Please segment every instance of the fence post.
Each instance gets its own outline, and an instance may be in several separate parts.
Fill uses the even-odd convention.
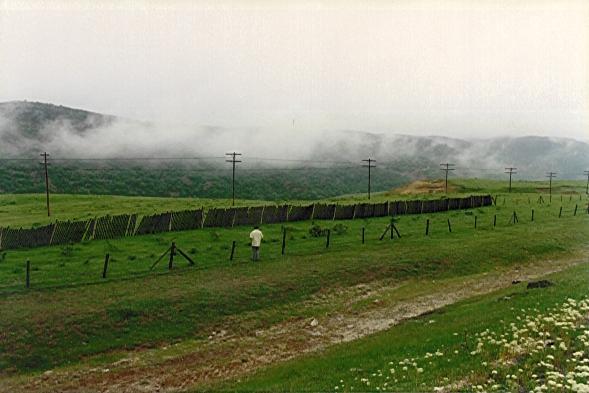
[[[176,250],[176,246],[175,242],[172,242],[170,250],[169,264],[168,267],[170,271],[173,267],[173,261]]]
[[[519,222],[519,220],[517,216],[515,209],[512,216],[513,224],[515,224]]]
[[[426,221],[426,226],[425,235],[428,236],[429,234],[429,227],[430,221],[428,218]]]
[[[105,256],[104,264],[103,268],[102,277],[103,279],[106,278],[108,266],[108,264],[110,257],[109,253],[108,252]]]
[[[496,227],[497,217],[496,213],[494,216],[493,225],[493,227]]]
[[[478,218],[475,214],[474,221],[474,228],[477,229],[477,220]]]
[[[562,214],[562,209],[563,209],[561,205],[559,212],[559,216],[557,217],[561,218]]]
[[[30,288],[30,261],[28,258],[26,261],[26,283],[25,281],[26,288]]]
[[[533,223],[534,219],[534,209],[532,209],[531,212],[531,220]]]
[[[324,247],[329,248],[330,242],[330,229],[327,229],[327,231],[326,246]]]
[[[230,261],[233,261],[236,244],[236,240],[232,241],[232,245],[230,257]]]
[[[365,244],[365,227],[362,227],[362,244]]]
[[[577,212],[577,208],[578,208],[577,204],[575,205],[574,214],[572,215],[576,216]]]
[[[453,232],[452,231],[450,219],[448,217],[447,221],[449,233]]]
[[[281,255],[283,255],[285,254],[286,236],[286,229],[287,228],[283,227],[282,240],[281,251]]]

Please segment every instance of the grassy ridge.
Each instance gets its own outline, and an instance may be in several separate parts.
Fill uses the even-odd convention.
[[[404,216],[398,223],[403,239],[381,242],[377,240],[387,221],[383,218],[364,221],[337,222],[349,226],[346,233],[333,236],[330,249],[325,250],[325,238],[309,238],[309,223],[298,223],[288,229],[287,257],[280,257],[279,225],[264,227],[267,241],[263,248],[263,261],[259,264],[245,263],[250,253],[246,245],[248,228],[225,230],[202,230],[156,236],[146,236],[111,242],[94,242],[78,245],[69,251],[57,247],[9,252],[0,264],[0,283],[5,294],[0,301],[0,347],[0,370],[10,373],[39,370],[77,362],[83,357],[103,354],[110,351],[201,337],[214,328],[247,313],[255,313],[240,329],[254,329],[296,316],[288,305],[303,301],[321,290],[348,286],[383,278],[450,277],[487,271],[500,267],[529,262],[541,257],[566,255],[584,246],[589,233],[586,214],[571,217],[571,205],[567,205],[566,217],[557,220],[558,206],[537,205],[536,222],[530,223],[524,212],[520,211],[521,224],[509,225],[508,218],[514,206],[509,202],[505,207],[477,209],[473,212],[451,212],[432,215],[432,235],[426,238],[423,234],[425,216]],[[167,274],[163,265],[156,270],[161,274],[147,274],[152,259],[174,239],[187,251],[194,247],[198,265],[206,269],[181,268]],[[115,257],[109,279],[99,284],[87,285],[99,281],[102,256],[107,249]],[[23,261],[29,257],[33,264],[33,291],[23,290]],[[238,258],[232,265],[228,261],[230,240],[239,240]],[[360,227],[367,226],[368,240],[364,247],[360,243]],[[496,212],[500,217],[497,228],[492,229],[491,218]],[[446,218],[452,219],[453,233],[447,233]],[[473,230],[474,213],[479,217],[479,229]],[[56,285],[67,285],[62,288],[50,288]]]

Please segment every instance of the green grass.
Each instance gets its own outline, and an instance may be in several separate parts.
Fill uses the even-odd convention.
[[[171,211],[218,207],[231,207],[231,199],[180,198],[115,196],[111,195],[69,195],[55,194],[51,195],[50,203],[52,216],[47,217],[46,200],[45,194],[5,194],[0,196],[0,226],[24,227],[41,225],[58,220],[86,219],[98,216],[135,213],[143,215]],[[266,204],[273,204],[273,202],[250,200],[236,200],[236,206],[252,206]]]
[[[476,297],[444,308],[433,313],[409,320],[388,330],[356,341],[335,346],[319,354],[305,356],[261,371],[242,380],[213,386],[213,390],[250,391],[334,391],[337,385],[339,391],[350,391],[350,386],[356,386],[355,390],[374,390],[378,383],[384,381],[386,376],[390,376],[389,391],[431,391],[435,387],[466,380],[485,381],[490,375],[490,370],[502,364],[484,365],[481,356],[470,354],[476,345],[477,334],[486,330],[502,332],[512,322],[519,323],[520,310],[534,310],[541,313],[564,302],[569,298],[578,299],[586,298],[589,290],[589,264],[586,263],[547,277],[556,285],[543,289],[527,290],[524,283],[483,296]],[[408,372],[403,372],[401,363],[406,359],[414,359],[425,371],[419,375],[411,365]],[[425,354],[443,352],[439,358],[435,357],[428,361],[424,360]],[[368,386],[360,382],[360,378],[367,378],[372,385]],[[470,385],[466,385],[462,390],[468,391]],[[525,359],[521,358],[516,360],[523,363]],[[393,375],[391,368],[396,370]],[[511,368],[517,369],[517,364]]]
[[[197,268],[212,268],[248,262],[250,256],[249,243],[249,227],[214,228],[131,237],[114,240],[91,241],[72,245],[46,247],[27,250],[11,250],[0,253],[0,292],[24,290],[25,260],[31,260],[31,281],[34,288],[77,285],[102,281],[101,276],[106,252],[111,256],[108,272],[109,280],[124,279],[151,274],[150,267],[169,246],[173,241],[196,262]],[[522,226],[568,226],[571,219],[580,224],[587,215],[586,211],[579,208],[576,217],[572,217],[574,207],[580,201],[564,199],[562,223],[557,220],[561,202],[552,205],[523,202],[521,195],[513,194],[505,204],[501,198],[498,206],[475,209],[471,211],[453,211],[445,213],[399,216],[397,225],[403,237],[401,244],[416,240],[423,246],[461,235],[474,236],[473,241],[484,241],[488,238],[509,236],[504,231],[513,229],[509,223],[513,210],[517,210]],[[365,227],[366,243],[362,249],[382,248],[383,244],[378,240],[389,222],[389,217],[361,220],[299,222],[286,224],[286,255],[292,257],[328,254],[333,251],[348,251],[353,254],[358,252],[362,228]],[[282,261],[281,248],[283,224],[263,226],[265,239],[261,255],[266,262]],[[313,224],[332,229],[337,225],[343,225],[343,233],[332,232],[329,251],[325,249],[326,237],[312,237],[309,230]],[[167,261],[165,257],[153,271],[165,272]],[[233,262],[229,261],[232,241],[236,241],[236,250]],[[430,237],[424,238],[426,219],[430,219]],[[180,269],[188,265],[182,257],[177,257],[176,264]],[[499,231],[493,231],[492,222],[496,214]],[[535,209],[535,222],[531,223],[531,208]],[[451,220],[452,234],[448,234],[447,220]],[[473,230],[475,217],[477,217],[477,231]]]
[[[98,216],[135,213],[140,215],[179,210],[218,207],[231,207],[231,199],[145,197],[129,196],[52,194],[50,199],[52,216],[47,217],[45,194],[1,194],[0,199],[0,226],[26,227],[42,225],[58,220],[85,219]],[[500,195],[500,201],[508,190],[506,182],[493,180],[473,179],[453,179],[449,184],[457,190],[449,194],[450,197],[461,197],[472,194],[485,194]],[[545,200],[548,200],[546,182],[514,181],[512,199],[521,204],[526,203],[528,198],[535,202],[541,192]],[[565,200],[578,198],[585,191],[585,183],[581,181],[554,181],[553,186],[553,202],[560,202],[561,194]],[[397,195],[390,192],[378,192],[372,194],[371,202],[375,203],[384,201],[414,199],[436,199],[444,197],[443,193],[412,195]],[[257,200],[237,199],[236,206],[272,205],[277,203],[308,204],[315,202],[307,200]],[[346,195],[318,200],[322,202],[334,202],[342,204],[350,204],[368,201],[365,193]],[[578,194],[572,196],[573,192]]]
[[[388,219],[337,221],[348,226],[348,233],[332,236],[330,248],[325,249],[325,238],[311,238],[308,233],[310,221],[288,225],[287,255],[280,256],[280,225],[264,226],[265,237],[260,264],[247,263],[249,252],[247,234],[251,228],[211,229],[130,238],[113,241],[96,241],[75,245],[70,249],[55,247],[7,252],[0,263],[0,333],[0,370],[10,374],[76,363],[87,357],[102,355],[139,346],[146,347],[201,337],[229,320],[240,320],[239,329],[252,330],[306,313],[288,305],[296,305],[322,290],[340,288],[381,279],[443,278],[472,274],[534,261],[538,258],[568,255],[585,246],[589,230],[586,213],[572,217],[572,203],[567,202],[564,217],[558,220],[558,205],[536,205],[536,222],[529,222],[530,205],[512,206],[509,199],[507,205],[463,211],[401,217],[397,223],[403,237],[394,241],[378,239]],[[164,262],[150,273],[149,266],[172,240],[196,258],[198,268],[188,268],[180,258],[174,271],[168,273]],[[28,258],[32,265],[32,290],[24,289],[24,262]],[[108,280],[101,280],[102,261],[105,251],[112,255]],[[228,260],[232,240],[238,240],[237,259],[231,264]],[[514,207],[519,211],[520,223],[515,225],[507,223]],[[423,236],[426,217],[431,219],[431,235]],[[361,226],[366,226],[367,242],[363,246],[360,242]],[[498,227],[492,228],[492,216],[498,214]],[[448,234],[446,221],[452,219],[453,232]],[[474,215],[478,217],[479,228],[474,230]],[[335,222],[319,222],[323,226],[334,226]]]

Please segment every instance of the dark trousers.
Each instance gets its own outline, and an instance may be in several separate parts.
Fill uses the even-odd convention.
[[[259,251],[260,247],[252,246],[252,261],[258,261],[259,259]]]

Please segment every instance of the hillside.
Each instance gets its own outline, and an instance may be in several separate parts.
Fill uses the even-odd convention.
[[[26,102],[0,103],[0,153],[3,158],[25,158],[29,160],[0,160],[0,193],[32,193],[44,191],[44,179],[37,159],[40,151],[48,151],[51,155],[50,179],[52,192],[79,194],[105,194],[159,196],[185,196],[223,198],[230,195],[231,169],[224,157],[225,152],[234,149],[243,153],[237,168],[237,192],[241,198],[275,200],[324,198],[344,194],[366,192],[367,172],[360,161],[370,156],[378,161],[372,173],[372,190],[385,191],[416,179],[440,178],[439,162],[451,162],[457,164],[451,176],[462,177],[504,178],[503,169],[507,165],[519,167],[516,179],[542,179],[548,170],[556,171],[560,179],[581,179],[583,171],[589,167],[589,144],[575,140],[539,137],[502,138],[464,140],[451,138],[377,134],[360,131],[288,132],[288,139],[282,131],[258,129],[226,129],[214,127],[157,124],[132,120],[49,104]]]

